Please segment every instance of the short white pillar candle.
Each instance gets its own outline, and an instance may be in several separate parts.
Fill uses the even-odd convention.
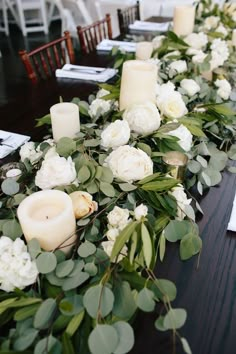
[[[75,138],[77,133],[80,131],[80,124],[79,109],[77,104],[67,102],[64,102],[53,105],[50,109],[53,137],[56,142],[63,137]]]
[[[120,111],[125,109],[133,104],[139,103],[143,103],[149,101],[155,103],[156,101],[156,95],[157,71],[157,67],[155,64],[139,60],[129,60],[124,63],[122,73],[121,79],[120,98]]]
[[[15,168],[8,170],[6,173],[6,177],[9,178],[19,178],[22,173],[22,171],[21,170],[17,168]]]
[[[236,29],[234,29],[232,33],[232,45],[235,46],[236,46]]]
[[[18,208],[17,213],[25,238],[27,242],[34,238],[38,239],[41,247],[47,251],[51,251],[59,247],[62,251],[66,252],[69,251],[76,239],[75,231],[76,227],[76,223],[71,199],[68,194],[61,191],[53,190],[49,190],[45,191],[40,191],[32,194],[24,199],[20,204]]]
[[[138,42],[136,45],[136,59],[142,60],[146,60],[150,58],[152,58],[151,57],[153,50],[153,44],[154,43],[145,41],[143,42]]]
[[[173,29],[173,30],[178,36],[182,35],[185,36],[193,32],[195,20],[195,7],[190,5],[181,6],[176,6],[174,10]]]

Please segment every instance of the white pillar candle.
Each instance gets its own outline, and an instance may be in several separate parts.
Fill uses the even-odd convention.
[[[65,252],[69,251],[76,239],[75,231],[76,224],[71,197],[64,192],[55,190],[48,190],[46,191],[40,191],[32,194],[23,200],[18,207],[17,213],[25,238],[27,242],[34,238],[38,239],[41,247],[46,251],[50,251],[60,247],[61,250]]]
[[[138,42],[136,45],[136,59],[142,60],[146,60],[150,58],[152,58],[151,57],[153,50],[153,43],[151,42]]]
[[[15,168],[8,170],[6,173],[6,177],[9,178],[19,178],[22,173],[22,171],[21,170],[17,168]]]
[[[195,7],[190,5],[185,5],[187,6],[179,6],[175,7],[174,12],[173,26],[173,30],[178,36],[182,35],[185,36],[193,32],[195,19]]]
[[[157,74],[157,65],[143,61],[137,60],[131,60],[124,62],[123,67],[121,80],[120,97],[120,111],[125,109],[133,104],[139,103],[143,103],[149,101],[155,103],[156,101],[156,92]]]
[[[73,103],[64,102],[53,105],[50,109],[53,137],[56,142],[63,137],[75,138],[77,133],[80,131],[80,125],[79,110],[78,105]]]
[[[234,29],[232,33],[232,45],[235,46],[236,46],[236,29]]]

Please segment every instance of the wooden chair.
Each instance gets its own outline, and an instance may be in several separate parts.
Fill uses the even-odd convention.
[[[33,83],[37,83],[41,79],[47,79],[52,76],[57,68],[61,68],[66,62],[75,63],[75,56],[71,37],[69,31],[65,31],[64,36],[39,47],[40,48],[35,49],[28,53],[26,50],[19,51],[19,54],[24,64],[29,78]]]
[[[122,9],[117,9],[118,20],[120,32],[121,35],[125,35],[128,31],[129,25],[130,24],[134,23],[135,20],[140,20],[140,8],[139,1],[137,1],[135,5]]]
[[[110,14],[106,14],[106,17],[103,19],[95,22],[90,25],[84,27],[78,26],[77,29],[81,50],[83,54],[86,54],[91,52],[95,50],[97,45],[98,44],[104,39],[112,39],[112,34],[111,19]]]

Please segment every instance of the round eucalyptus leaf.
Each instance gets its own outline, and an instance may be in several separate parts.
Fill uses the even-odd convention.
[[[95,253],[96,251],[96,246],[92,243],[88,241],[86,241],[80,245],[78,249],[78,253],[80,257],[85,258]]]
[[[70,156],[72,152],[76,150],[76,142],[72,139],[67,137],[63,137],[61,138],[60,138],[57,144],[56,149],[59,155],[65,157],[66,157]]]
[[[1,186],[2,192],[7,195],[11,195],[10,196],[18,193],[20,189],[20,185],[12,178],[7,178],[2,182]]]
[[[209,178],[211,182],[210,186],[214,186],[219,184],[221,182],[222,178],[222,176],[220,172],[209,167],[203,172],[209,177]]]
[[[98,270],[96,265],[93,263],[87,263],[84,268],[84,269],[90,276],[94,276],[96,275]]]
[[[70,273],[70,277],[72,277],[76,276],[77,273],[82,271],[84,267],[85,263],[83,260],[76,260],[74,261],[75,265],[73,271]]]
[[[57,259],[57,262],[58,264],[64,261],[65,261],[66,257],[65,253],[61,250],[59,249],[54,252],[54,253]]]
[[[119,186],[120,187],[122,191],[129,192],[134,190],[137,189],[137,186],[133,185],[129,183],[120,183]]]
[[[143,288],[139,293],[137,297],[137,304],[140,309],[146,312],[151,312],[154,310],[155,306],[154,295],[153,291],[150,290],[146,288]]]
[[[52,318],[57,306],[56,300],[51,298],[47,299],[41,304],[36,313],[34,318],[34,322],[33,323],[35,328],[40,329],[44,329],[48,328],[51,324]]]
[[[113,186],[109,183],[105,182],[100,182],[100,189],[106,196],[110,197],[114,197],[115,195],[115,190]]]
[[[86,292],[83,299],[83,303],[88,313],[91,317],[95,319],[97,317],[98,311],[99,311],[102,317],[105,317],[112,311],[114,302],[114,296],[112,291],[108,288],[104,286],[100,285],[96,285],[96,286],[89,288]]]
[[[60,278],[63,278],[70,274],[73,269],[75,264],[73,260],[71,259],[69,260],[67,260],[58,264],[56,268],[56,276]]]
[[[16,206],[20,204],[26,197],[26,195],[24,194],[19,193],[19,194],[14,195],[14,205],[16,205]]]
[[[155,326],[157,330],[161,331],[165,331],[167,330],[164,325],[164,316],[159,316],[155,322]]]
[[[33,328],[29,328],[15,341],[13,346],[14,350],[19,351],[23,351],[29,347],[34,341],[39,331]]]
[[[13,240],[14,240],[17,238],[22,236],[22,230],[20,224],[14,219],[15,220],[10,220],[5,222],[2,227],[2,231],[3,235],[7,236]]]
[[[92,354],[112,354],[116,348],[119,340],[117,331],[116,330],[113,326],[108,325],[104,324],[106,325],[97,325],[93,330],[90,335],[88,340],[89,348]]]
[[[121,319],[128,320],[133,316],[137,308],[133,293],[132,292],[130,286],[128,282],[122,282],[121,284],[117,284],[114,289],[115,300],[114,304],[113,313],[116,316]]]
[[[116,330],[118,334],[118,344],[114,352],[114,354],[123,354],[127,353],[131,350],[135,342],[133,329],[128,322],[119,321],[114,324],[113,325],[113,326]]]
[[[72,277],[69,277],[64,280],[63,285],[62,287],[64,291],[66,291],[77,288],[78,287],[82,284],[89,278],[89,274],[85,272],[78,272],[77,274]]]
[[[36,264],[39,272],[42,274],[46,274],[51,272],[56,268],[57,264],[57,259],[54,253],[48,252],[44,252],[38,256],[36,260]]]
[[[85,165],[81,167],[78,173],[78,176],[77,176],[80,183],[83,183],[87,181],[90,177],[90,172],[89,168]]]
[[[112,183],[113,181],[113,174],[111,170],[109,169],[111,168],[105,167],[103,165],[102,169],[102,173],[101,180],[104,182],[108,183]]]
[[[183,221],[174,220],[170,221],[164,230],[164,235],[166,239],[170,242],[175,242],[183,238],[184,235],[188,233],[191,228],[191,223],[187,221]]]
[[[62,299],[59,305],[59,308],[62,314],[68,316],[76,315],[76,314],[80,313],[83,309],[83,296],[81,295],[75,294],[75,295],[68,297],[64,297],[66,298]]]
[[[168,329],[177,329],[181,328],[184,324],[186,320],[187,316],[186,310],[184,309],[179,308],[177,309],[170,309],[166,315],[165,315],[163,323],[165,328]]]
[[[151,291],[152,290],[157,298],[165,300],[166,297],[168,297],[168,301],[173,301],[176,297],[177,291],[176,287],[174,283],[166,279],[158,279],[152,287]]]
[[[28,249],[28,251],[30,254],[32,259],[35,259],[41,252],[41,248],[39,242],[36,238],[34,238],[30,240],[27,245]]]
[[[50,335],[51,336],[42,339],[37,343],[34,349],[34,354],[45,354],[46,352],[50,353],[55,354],[54,348],[57,352],[59,354],[61,353],[61,343],[54,337]]]
[[[209,162],[209,167],[213,169],[214,170],[218,171],[222,171],[225,167],[227,163],[228,159],[228,157],[226,153],[222,151],[218,151],[218,152],[211,156]]]

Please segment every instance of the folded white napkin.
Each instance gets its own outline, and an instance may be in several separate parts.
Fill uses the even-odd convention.
[[[236,233],[236,196],[235,194],[234,203],[233,201],[233,206],[230,218],[228,225],[227,230],[235,231]]]
[[[119,48],[124,50],[127,52],[135,52],[136,50],[136,44],[135,42],[119,41],[114,40],[104,39],[97,45],[96,49],[99,50],[104,51],[108,51],[112,50],[113,47],[119,47]]]
[[[116,69],[105,68],[97,67],[81,66],[69,64],[65,64],[62,68],[63,69],[57,69],[56,72],[56,77],[69,78],[85,80],[92,81],[101,82],[105,82],[111,78],[116,75],[117,71]]]
[[[14,151],[23,144],[31,138],[28,136],[23,135],[6,131],[0,130],[0,158],[4,158],[5,157],[9,154]]]
[[[129,25],[129,29],[135,30],[150,31],[166,32],[168,30],[170,23],[171,22],[156,23],[152,22],[140,21],[135,21],[134,23]]]

